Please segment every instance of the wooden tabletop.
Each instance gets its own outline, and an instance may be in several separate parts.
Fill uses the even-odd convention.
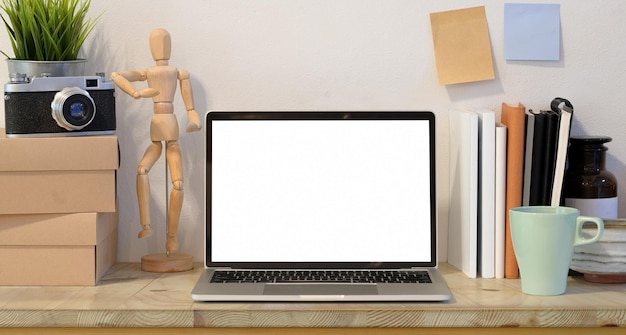
[[[440,268],[453,294],[453,299],[445,303],[212,303],[192,302],[190,292],[202,270],[201,264],[195,264],[194,270],[182,273],[157,274],[140,271],[138,263],[115,264],[96,287],[0,287],[0,327],[626,327],[626,284],[598,284],[586,282],[582,277],[570,278],[566,295],[537,297],[520,293],[520,280],[500,279],[470,279],[448,264],[441,264]]]

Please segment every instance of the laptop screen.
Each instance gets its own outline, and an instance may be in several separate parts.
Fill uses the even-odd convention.
[[[434,115],[429,112],[212,112],[207,114],[206,258],[208,266],[272,267],[360,267],[434,266],[436,261],[436,231]]]

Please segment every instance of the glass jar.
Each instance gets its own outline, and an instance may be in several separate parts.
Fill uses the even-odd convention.
[[[580,209],[581,215],[608,218],[618,218],[618,206],[617,183],[615,176],[605,168],[606,153],[607,149],[603,144],[611,141],[611,137],[601,136],[586,136],[584,137],[571,137],[568,152],[568,163],[563,186],[563,194],[566,206]]]

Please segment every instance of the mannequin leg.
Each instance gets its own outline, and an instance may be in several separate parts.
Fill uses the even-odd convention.
[[[170,193],[168,227],[168,234],[166,244],[166,249],[168,254],[178,251],[179,245],[177,239],[177,233],[183,201],[183,178],[181,153],[178,141],[168,141],[166,145],[167,155],[167,161],[170,171],[172,183],[172,189]]]
[[[150,187],[148,174],[151,169],[160,156],[162,149],[162,143],[154,140],[151,145],[147,148],[141,161],[137,169],[137,179],[136,184],[140,218],[140,222],[143,230],[138,234],[138,238],[144,238],[152,235],[153,231],[150,226],[151,221],[150,218]]]

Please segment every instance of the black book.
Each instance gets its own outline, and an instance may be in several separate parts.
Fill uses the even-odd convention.
[[[544,188],[542,201],[541,205],[550,205],[553,185],[556,162],[556,153],[558,137],[559,122],[560,114],[551,110],[546,112],[547,118],[547,133],[545,145],[546,147],[545,157]]]
[[[529,201],[528,205],[543,205],[545,188],[544,181],[546,152],[547,124],[547,115],[546,111],[540,111],[538,112],[533,112],[534,116],[534,129],[532,141],[532,163],[530,169],[530,180]]]
[[[535,117],[536,113],[531,109],[530,109],[525,112],[526,128],[524,152],[524,165],[522,197],[522,206],[528,206],[530,202],[531,170],[532,170],[533,156],[534,127],[535,121]]]
[[[529,205],[550,205],[553,185],[556,160],[556,152],[558,136],[559,114],[550,110],[544,110],[535,116],[535,127],[533,143],[533,161],[531,173],[531,184]]]

